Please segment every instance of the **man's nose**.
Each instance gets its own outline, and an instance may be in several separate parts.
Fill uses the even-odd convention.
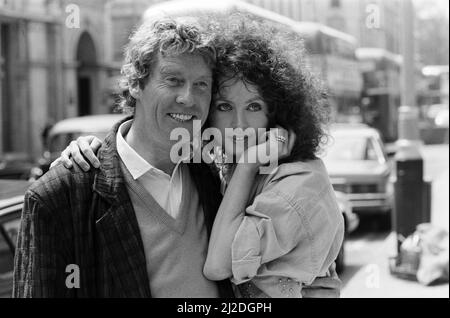
[[[193,89],[190,85],[186,85],[180,92],[177,98],[177,103],[184,105],[182,106],[190,107],[194,106],[195,102],[195,99],[193,93]]]

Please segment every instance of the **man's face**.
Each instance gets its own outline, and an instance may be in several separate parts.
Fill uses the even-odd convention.
[[[186,128],[192,135],[193,120],[201,120],[202,126],[208,115],[211,100],[212,70],[200,55],[190,54],[183,54],[179,56],[165,57],[159,55],[157,61],[153,67],[151,74],[144,88],[140,90],[136,97],[137,101],[135,119],[139,124],[139,130],[144,130],[148,137],[162,145],[171,145],[170,133],[174,128],[181,127]]]

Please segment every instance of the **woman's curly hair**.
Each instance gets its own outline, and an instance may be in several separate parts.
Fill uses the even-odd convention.
[[[288,160],[306,160],[315,159],[322,143],[326,141],[325,126],[329,119],[329,111],[322,83],[311,74],[305,56],[302,40],[292,31],[284,30],[264,22],[255,20],[240,14],[211,25],[212,31],[215,35],[214,44],[216,48],[217,56],[215,75],[215,93],[219,90],[224,82],[233,78],[238,78],[257,87],[262,97],[269,106],[269,129],[278,125],[295,132],[297,138],[294,147]]]
[[[121,72],[123,79],[121,83],[122,94],[119,108],[133,111],[137,101],[130,94],[129,89],[138,86],[144,88],[159,54],[163,56],[175,56],[187,53],[200,54],[212,69],[214,69],[216,53],[210,38],[197,19],[187,19],[177,18],[161,17],[154,20],[144,20],[131,36],[128,44],[125,48],[125,63],[122,67]]]

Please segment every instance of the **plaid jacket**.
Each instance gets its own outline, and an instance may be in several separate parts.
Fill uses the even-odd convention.
[[[16,251],[14,269],[13,297],[151,297],[143,244],[135,214],[124,181],[116,148],[116,133],[121,122],[114,127],[99,151],[100,168],[85,172],[76,166],[70,170],[60,166],[51,170],[29,188],[26,194]],[[205,221],[209,234],[220,201],[218,183],[208,167],[202,164],[190,164],[191,175],[197,187],[205,216]],[[228,281],[218,282],[220,297],[233,297],[231,286]],[[67,288],[76,282],[77,268],[79,272],[79,288]]]

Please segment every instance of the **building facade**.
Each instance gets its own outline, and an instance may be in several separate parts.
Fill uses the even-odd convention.
[[[382,48],[393,53],[400,53],[401,5],[400,0],[245,0],[245,1],[264,8],[278,13],[298,21],[307,21],[320,23],[356,37],[361,47],[371,47]]]
[[[66,117],[110,112],[112,108],[111,91],[117,88],[116,82],[111,80],[118,76],[123,59],[123,48],[146,8],[163,0],[0,0],[0,156],[11,153],[37,158],[42,152],[42,133],[46,126]],[[362,47],[379,47],[395,53],[399,51],[399,0],[246,0],[246,2],[262,7],[296,20],[319,22],[354,36]]]
[[[0,157],[12,154],[33,159],[39,157],[42,152],[42,133],[46,127],[63,118],[89,114],[109,112],[106,103],[108,75],[112,68],[111,61],[111,45],[108,34],[108,0],[97,1],[79,0],[0,0],[0,117]]]

